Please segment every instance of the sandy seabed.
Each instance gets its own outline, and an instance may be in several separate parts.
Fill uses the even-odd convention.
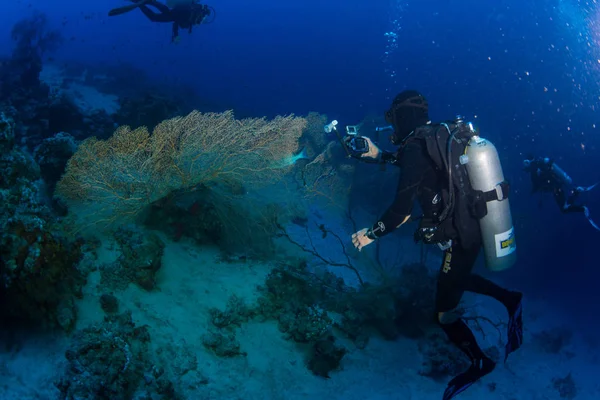
[[[191,399],[258,400],[299,399],[356,400],[360,399],[441,400],[446,385],[418,374],[423,360],[415,341],[403,338],[392,342],[373,336],[365,349],[358,349],[349,341],[340,341],[350,352],[343,358],[341,370],[332,372],[330,380],[315,376],[306,368],[303,350],[299,344],[285,340],[275,321],[244,323],[236,335],[246,356],[220,359],[202,345],[202,337],[210,327],[209,309],[225,307],[230,296],[234,294],[251,304],[258,294],[256,287],[264,282],[273,265],[248,262],[223,263],[216,249],[197,246],[184,241],[175,243],[165,240],[167,244],[158,278],[158,290],[149,293],[133,285],[115,294],[120,300],[120,312],[130,310],[136,325],[150,326],[151,350],[156,358],[165,362],[177,360],[178,355],[185,354],[197,359],[197,368],[185,374],[176,384],[185,397]],[[576,399],[588,400],[600,399],[600,352],[575,334],[568,351],[553,355],[546,354],[528,340],[531,332],[538,332],[553,325],[557,315],[550,315],[544,302],[527,301],[525,305],[525,344],[505,365],[499,364],[494,372],[456,398],[465,399],[557,400],[562,398],[552,384],[552,379],[572,373],[578,389]],[[54,399],[59,394],[53,383],[65,366],[64,352],[69,346],[68,338],[56,335],[29,335],[15,340],[20,344],[0,353],[0,400]],[[102,320],[104,315],[99,302],[99,272],[95,271],[90,276],[79,304],[77,330]],[[99,250],[99,263],[114,261],[117,254],[105,246]],[[494,382],[495,391],[489,387]]]

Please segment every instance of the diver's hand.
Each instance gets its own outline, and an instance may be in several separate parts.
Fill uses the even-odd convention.
[[[367,141],[368,145],[368,151],[365,153],[361,154],[362,159],[363,158],[367,158],[378,159],[381,155],[381,150],[372,142],[370,138],[366,137],[362,137]]]
[[[352,241],[354,246],[361,252],[362,248],[374,242],[374,240],[367,237],[366,234],[368,232],[368,228],[365,228],[357,232],[352,235]]]

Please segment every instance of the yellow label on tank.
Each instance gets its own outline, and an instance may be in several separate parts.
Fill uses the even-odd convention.
[[[514,233],[514,229],[512,226],[510,229],[504,232],[495,235],[496,249],[496,257],[503,257],[508,255],[512,253],[516,250],[516,242]]]

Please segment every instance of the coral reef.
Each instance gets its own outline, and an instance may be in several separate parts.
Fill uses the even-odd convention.
[[[0,168],[0,185],[5,189],[9,189],[14,186],[25,183],[34,182],[40,177],[40,172],[39,167],[35,162],[29,153],[17,147],[15,143],[15,126],[14,121],[3,112],[0,115]]]
[[[119,227],[114,233],[114,238],[119,248],[121,253],[118,259],[113,263],[105,265],[101,268],[101,282],[103,286],[112,289],[122,290],[126,289],[129,283],[134,283],[145,290],[150,291],[156,288],[156,273],[161,268],[162,262],[162,257],[165,245],[159,237],[155,234],[141,229],[133,225]]]
[[[337,326],[351,338],[359,347],[363,347],[367,344],[368,338],[367,332],[373,328],[387,340],[395,340],[399,335],[398,309],[397,308],[394,290],[390,287],[383,287],[366,285],[363,289],[353,294],[346,299],[346,307],[341,311],[342,320]]]
[[[72,345],[65,355],[68,363],[62,374],[55,382],[56,387],[60,390],[62,399],[114,399],[176,400],[190,398],[183,395],[181,389],[196,390],[208,383],[208,379],[198,370],[198,360],[188,344],[184,342],[171,343],[158,347],[151,347],[151,337],[147,326],[137,326],[133,323],[130,312],[119,314],[105,316],[104,321],[74,333]],[[223,349],[223,355],[229,354]]]
[[[110,139],[103,141],[91,138],[81,143],[78,150],[68,163],[65,174],[57,186],[57,193],[69,203],[95,202],[98,209],[94,217],[96,221],[134,220],[152,204],[178,191],[194,191],[198,187],[210,187],[214,193],[240,183],[251,186],[256,190],[275,182],[285,174],[286,170],[280,163],[287,156],[294,153],[298,145],[297,141],[305,125],[305,120],[293,116],[279,117],[271,121],[263,119],[236,120],[230,111],[221,114],[192,112],[186,116],[164,121],[155,128],[152,134],[144,127],[133,130],[126,126],[118,128]],[[220,193],[221,201],[227,201],[228,193]],[[246,202],[252,199],[245,197]]]
[[[328,298],[324,293],[325,288],[307,272],[305,262],[300,260],[292,264],[278,264],[269,274],[264,285],[258,288],[260,295],[257,301],[256,308],[257,318],[264,320],[278,320],[280,329],[290,338],[297,338],[303,341],[308,337],[319,339],[328,332],[324,329],[332,324],[325,311],[327,307],[322,304]],[[326,278],[335,279],[331,274]],[[301,321],[295,321],[298,316]]]
[[[260,321],[277,320],[279,329],[287,340],[291,340],[304,346],[307,354],[307,367],[317,375],[328,378],[330,372],[338,368],[347,350],[335,344],[335,336],[342,334],[353,340],[357,347],[362,348],[367,344],[369,336],[377,332],[390,341],[405,333],[413,337],[424,335],[428,327],[432,327],[432,314],[425,315],[432,307],[432,298],[426,293],[433,294],[433,279],[424,267],[413,265],[406,266],[405,271],[398,282],[384,286],[364,285],[358,290],[345,286],[342,280],[330,273],[317,275],[310,272],[304,259],[292,263],[278,264],[268,275],[263,286],[259,287],[259,296],[255,305],[249,306],[236,297],[232,297],[224,311],[211,310],[211,322],[219,330],[210,334],[205,340],[205,345],[214,349],[217,354],[235,355],[241,352],[235,338],[235,328],[251,319]],[[465,356],[457,350],[458,354],[451,355],[458,363],[453,370],[451,364],[445,368],[441,363],[453,363],[446,360],[446,352],[437,362],[433,360],[427,374],[442,374],[461,369],[465,366]],[[411,329],[404,329],[405,325],[412,325]],[[450,353],[453,347],[444,347]],[[425,307],[419,311],[412,307]]]
[[[421,337],[433,327],[433,307],[434,279],[425,267],[416,264],[404,266],[400,278],[385,285],[375,285],[365,284],[357,290],[344,285],[343,281],[329,273],[318,276],[308,271],[305,263],[300,262],[295,264],[280,265],[273,270],[260,290],[262,295],[258,300],[257,315],[263,318],[277,319],[281,330],[291,339],[301,342],[317,343],[330,338],[332,333],[345,335],[352,340],[358,348],[364,348],[373,333],[378,333],[388,340],[396,339],[400,335],[415,337]],[[346,354],[337,348],[332,354]],[[313,352],[313,356],[323,356],[324,352]],[[337,367],[338,363],[330,363]]]
[[[145,127],[134,129],[120,127],[109,140],[88,139],[81,143],[69,162],[65,173],[57,185],[56,194],[69,206],[89,206],[89,212],[77,214],[76,220],[80,226],[112,227],[126,223],[144,220],[159,227],[171,227],[175,239],[185,234],[203,241],[212,240],[229,253],[268,253],[272,248],[271,238],[275,228],[275,219],[285,217],[288,207],[274,200],[272,191],[267,197],[262,191],[277,185],[291,168],[286,161],[298,148],[297,141],[305,126],[304,119],[292,116],[278,117],[269,121],[265,119],[235,119],[232,112],[202,114],[195,111],[186,116],[163,121],[150,133]]]
[[[136,394],[147,398],[174,399],[180,398],[176,392],[173,383],[164,375],[164,369],[152,363],[148,356],[150,335],[146,326],[136,327],[128,313],[105,317],[104,322],[75,333],[72,345],[65,355],[69,364],[63,375],[55,384],[61,393],[61,399],[81,399],[102,398],[118,400],[133,399]]]
[[[0,238],[0,274],[6,305],[2,307],[2,313],[18,318],[31,319],[68,330],[72,328],[76,318],[73,297],[80,297],[87,272],[78,268],[82,253],[82,241],[72,241],[62,234],[50,210],[45,204],[42,194],[39,167],[28,153],[14,146],[14,123],[2,113],[0,121],[0,197],[3,205],[0,217],[0,230],[4,233]]]
[[[246,322],[251,318],[255,316],[255,310],[247,306],[245,301],[234,295],[229,298],[225,310],[212,309],[209,311],[212,325],[217,329],[212,329],[201,338],[204,346],[214,352],[217,356],[224,357],[231,357],[239,355],[247,355],[241,349],[240,345],[236,338],[236,333],[235,328],[240,327],[242,323]]]
[[[144,377],[146,386],[150,388],[156,386],[155,392],[165,393],[164,399],[177,399],[177,395],[171,395],[174,397],[169,397],[165,389],[171,387],[170,392],[173,393],[175,388],[186,389],[194,392],[210,382],[208,379],[198,368],[199,362],[192,346],[183,340],[177,342],[169,343],[156,349],[156,352],[152,355],[153,359],[152,375],[146,373]],[[186,396],[182,393],[180,397],[187,398],[197,398],[198,394],[190,395]]]
[[[240,355],[245,356],[245,352],[241,351],[239,342],[236,340],[234,332],[214,331],[209,331],[207,334],[203,335],[202,340],[203,345],[214,352],[218,357],[231,357]]]
[[[110,77],[100,78],[106,71],[98,71],[94,67],[71,63],[66,67],[59,67],[53,64],[44,65],[49,55],[61,46],[63,39],[59,31],[52,28],[47,16],[39,11],[17,22],[12,28],[11,35],[15,47],[9,58],[0,59],[0,106],[4,107],[6,113],[18,123],[16,134],[17,141],[35,149],[42,141],[59,132],[68,132],[77,139],[83,139],[89,136],[106,137],[115,127],[115,123],[124,124],[153,126],[163,119],[172,117],[181,111],[180,100],[184,94],[178,97],[163,95],[173,89],[154,85],[152,89],[147,89],[152,79],[126,66],[118,66],[108,72]],[[91,108],[87,103],[100,97],[108,98],[113,97],[117,112],[106,108],[102,102]],[[178,86],[178,90],[191,98],[194,94]],[[122,96],[109,95],[99,92],[97,88]],[[132,82],[136,83],[137,92],[131,92]],[[98,73],[87,73],[90,68]]]
[[[233,295],[229,298],[225,310],[212,309],[209,311],[211,318],[211,323],[216,327],[220,329],[227,328],[232,328],[241,326],[242,323],[246,322],[255,315],[255,310],[247,306],[243,300],[237,296]]]
[[[369,284],[364,285],[359,291],[347,293],[345,301],[345,308],[339,311],[344,318],[337,326],[349,336],[360,347],[365,347],[368,337],[367,332],[373,328],[388,340],[394,340],[400,335],[413,338],[419,338],[426,334],[433,325],[435,282],[434,276],[422,264],[410,264],[402,266],[400,276],[377,285]]]
[[[119,305],[118,300],[114,295],[110,294],[103,294],[100,298],[100,303],[101,307],[107,314],[111,314],[119,312],[118,311]]]
[[[314,343],[307,365],[310,370],[316,375],[326,378],[330,378],[329,373],[332,371],[337,370],[340,366],[341,361],[347,352],[345,348],[337,346],[335,343],[335,339],[332,335],[327,338],[319,340]]]
[[[266,258],[272,254],[275,248],[273,241],[276,219],[285,218],[287,211],[274,204],[256,203],[246,195],[244,187],[240,185],[216,188],[215,185],[208,187],[200,185],[191,192],[176,192],[159,201],[152,204],[144,222],[150,228],[163,231],[176,241],[186,238],[190,238],[200,245],[211,244],[217,245],[223,253],[223,258]]]
[[[418,336],[415,331],[422,335],[433,325],[432,313],[428,314],[426,310],[433,309],[433,299],[430,295],[434,291],[433,279],[424,267],[408,265],[404,267],[405,273],[396,281],[387,285],[374,285],[366,284],[358,290],[345,286],[342,280],[329,273],[320,276],[310,273],[303,261],[296,264],[286,265],[282,264],[273,270],[266,280],[264,287],[259,288],[262,295],[258,300],[258,314],[266,318],[274,318],[285,321],[289,319],[288,314],[292,315],[291,319],[296,320],[300,317],[311,315],[310,321],[320,334],[318,338],[326,336],[328,332],[323,327],[330,324],[356,342],[357,346],[364,347],[370,332],[374,329],[387,339],[393,340],[401,334],[410,333],[411,337]],[[325,311],[337,313],[340,317],[334,323],[323,316]],[[291,336],[301,338],[306,336],[302,330],[297,333],[295,329]],[[287,322],[281,326],[297,329],[297,325]],[[413,309],[417,304],[425,307],[421,313]],[[415,274],[413,270],[422,268],[424,273]],[[302,329],[306,329],[306,324],[301,324]],[[309,312],[317,308],[320,312]]]
[[[259,288],[261,295],[254,306],[247,306],[239,297],[232,296],[224,310],[211,310],[211,322],[215,328],[202,338],[204,345],[214,351],[218,356],[226,356],[245,355],[235,337],[235,328],[251,319],[255,319],[259,321],[277,320],[280,331],[285,334],[286,339],[306,345],[307,357],[307,367],[317,375],[327,377],[330,371],[338,368],[341,360],[346,353],[345,349],[334,345],[335,340],[331,334],[333,327],[333,322],[326,311],[317,304],[320,288],[312,287],[308,282],[300,277],[287,273],[288,269],[283,264],[272,271],[266,281],[265,287]],[[304,268],[302,263],[299,268]]]
[[[288,310],[288,312],[280,315],[278,319],[280,331],[286,334],[287,338],[300,343],[313,343],[318,341],[327,336],[332,330],[333,322],[326,312],[317,305],[311,305],[299,308],[295,310]]]
[[[60,132],[51,137],[45,139],[34,149],[34,159],[40,168],[41,176],[49,187],[49,192],[52,193],[54,187],[60,178],[64,171],[67,163],[76,150],[77,146],[75,140],[70,134],[64,132]]]
[[[119,125],[148,126],[153,127],[163,120],[190,110],[189,104],[198,103],[197,97],[190,88],[179,84],[161,85],[139,70],[127,65],[107,66],[84,65],[72,62],[66,65],[53,64],[49,55],[60,47],[64,40],[59,30],[53,28],[47,16],[39,11],[16,22],[11,31],[11,37],[15,48],[9,58],[0,58],[0,105],[10,117],[17,122],[16,139],[20,143],[34,149],[45,139],[59,132],[68,132],[79,141],[93,135],[104,139]]]

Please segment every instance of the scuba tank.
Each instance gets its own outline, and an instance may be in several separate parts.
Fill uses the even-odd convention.
[[[516,261],[516,244],[508,195],[508,185],[505,181],[497,150],[491,142],[477,135],[471,123],[468,126],[473,135],[468,142],[464,155],[460,157],[460,163],[466,167],[469,180],[479,202],[475,207],[481,209],[479,222],[484,249],[486,265],[491,271],[500,271],[511,267]]]
[[[441,193],[443,207],[433,213],[434,218],[423,219],[415,235],[416,242],[422,240],[428,244],[437,244],[443,250],[453,245],[453,239],[458,239],[465,248],[483,243],[486,264],[489,270],[498,271],[511,267],[516,262],[516,245],[509,202],[509,184],[505,181],[497,150],[493,144],[480,136],[471,123],[467,123],[459,116],[455,120],[421,127],[417,129],[404,139],[404,144],[411,140],[424,140],[427,153],[439,171],[446,172],[448,181]]]
[[[572,180],[570,176],[561,168],[555,163],[553,161],[551,164],[551,169],[554,175],[560,180],[563,185],[570,185],[572,184]],[[544,161],[549,164],[550,160],[546,162],[546,158]]]

